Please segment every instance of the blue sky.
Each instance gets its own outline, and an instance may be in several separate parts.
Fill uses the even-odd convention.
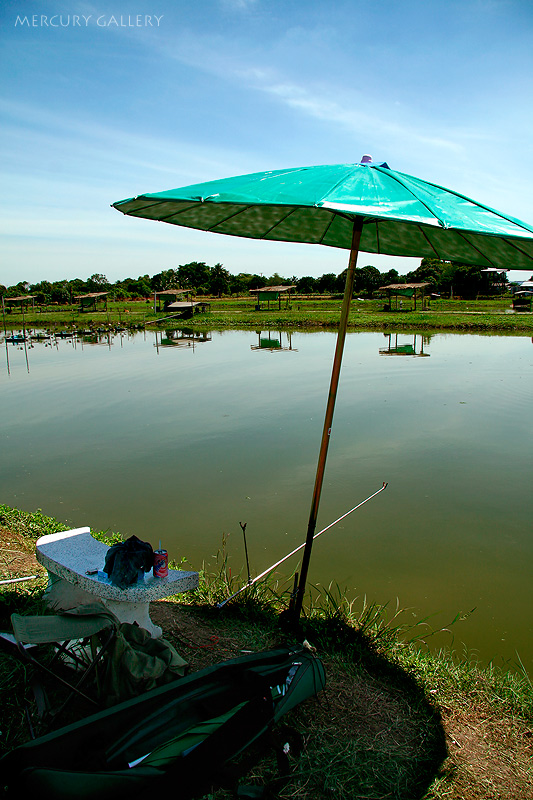
[[[533,90],[533,4],[528,0],[201,0],[115,0],[111,2],[39,2],[3,0],[1,13],[0,133],[2,250],[0,284],[105,274],[111,280],[155,273],[190,261],[221,262],[231,272],[316,276],[345,269],[348,253],[324,247],[248,241],[127,218],[110,207],[111,203],[137,194],[266,169],[358,161],[365,152],[397,169],[453,189],[533,224]],[[361,254],[358,262],[405,273],[419,261]]]

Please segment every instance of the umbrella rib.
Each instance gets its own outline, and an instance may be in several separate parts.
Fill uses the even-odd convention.
[[[161,205],[161,201],[157,201],[155,202],[151,202],[134,211],[123,211],[119,204],[113,204],[114,207],[126,215],[135,215],[137,211],[143,211],[143,212],[147,209]],[[144,199],[142,195],[138,197],[134,198],[133,202]],[[128,203],[133,201],[127,201]]]
[[[175,211],[173,213],[166,216],[157,217],[157,221],[165,222],[169,219],[180,214],[184,213],[197,205],[194,201],[193,203],[185,208]],[[149,209],[163,205],[164,201],[158,200],[158,201],[150,203],[137,210],[143,212]],[[136,216],[137,209],[132,212],[122,212],[128,214],[126,215]],[[142,199],[142,195],[140,198],[134,198],[137,199]],[[118,210],[122,210],[119,207]]]
[[[470,241],[462,232],[456,229],[453,229],[472,247],[486,259],[490,263],[495,267],[499,267],[497,263],[493,261]],[[525,251],[516,244],[511,240],[505,237],[497,237],[516,250],[530,259],[530,254]],[[491,238],[491,234],[483,234]]]
[[[499,218],[507,221],[529,233],[533,232],[533,228],[526,224],[491,207],[481,203],[458,192],[431,182],[424,182],[438,190],[444,191],[479,208],[494,214]],[[391,171],[389,176],[398,182],[428,209],[441,223],[445,228],[447,227],[443,221],[439,219],[430,206],[418,198],[410,188]],[[381,172],[385,172],[383,168],[376,166],[373,168]]]
[[[214,224],[209,227],[203,228],[200,229],[210,232],[216,232],[216,227],[221,224],[226,222],[236,216],[254,206],[251,205],[247,205],[237,209],[237,210],[221,219],[217,220]],[[198,203],[196,203],[174,212],[166,217],[161,217],[159,221],[165,221],[197,207]],[[222,207],[225,203],[221,203],[217,206]],[[204,204],[204,200],[202,204]]]
[[[425,232],[422,226],[421,225],[417,225],[418,228],[420,232],[424,238],[435,254],[436,257],[440,260],[441,260],[441,255],[440,257],[439,253]]]
[[[286,221],[288,218],[290,216],[298,210],[300,210],[301,206],[297,206],[290,209],[290,211],[281,219],[276,221],[261,237],[262,239],[269,235],[276,227]]]
[[[322,195],[318,201],[314,203],[314,207],[320,207],[320,203],[323,202],[326,197],[336,190],[335,189],[341,185],[346,181],[347,177],[350,177],[355,174],[356,169],[351,169],[341,178],[332,186],[328,188],[326,192],[322,194]]]
[[[386,171],[379,167],[374,167],[374,169],[384,173],[402,186],[418,202],[425,207],[434,218],[438,221],[441,226],[445,229],[448,228],[446,224],[429,205],[425,202],[412,191],[409,186],[408,186],[394,174],[390,171],[384,172]]]
[[[457,233],[460,238],[467,242],[468,245],[481,255],[482,259],[488,261],[492,266],[497,267],[497,265],[489,256],[484,253],[459,230],[454,228],[453,230]]]
[[[528,252],[524,250],[517,244],[516,244],[511,240],[504,237],[503,240],[508,245],[512,247],[522,254],[528,258],[531,258],[531,256]]]
[[[330,220],[327,225],[322,235],[318,241],[319,244],[322,244],[335,219],[338,216],[343,218],[347,218],[346,215],[341,214],[337,214],[335,211],[334,213],[330,215]]]
[[[217,226],[228,221],[229,220],[248,210],[248,209],[253,206],[249,205],[245,205],[228,215],[221,219],[217,220],[217,222],[204,230],[211,232],[216,232],[215,230]],[[219,204],[221,206],[225,204]]]
[[[168,220],[172,220],[172,218],[180,215],[194,209],[199,205],[195,202],[191,205],[189,205],[185,208],[180,209],[175,211],[167,216],[160,218],[160,221],[166,222]],[[209,228],[205,230],[210,230]]]
[[[255,207],[252,203],[247,205],[244,205],[228,215],[218,220],[212,225],[203,229],[210,232],[216,232],[216,228],[220,225],[225,223],[235,217]],[[291,208],[287,214],[281,219],[276,221],[267,231],[263,232],[260,238],[264,238],[274,229],[283,222],[300,207],[296,208]],[[171,217],[184,212],[196,206],[196,203],[194,205],[170,215]],[[219,206],[224,206],[222,202]],[[165,221],[166,218],[161,220]],[[276,204],[272,204],[273,207]]]
[[[212,231],[219,225],[226,222],[236,216],[256,206],[250,204],[242,207],[233,213],[222,219],[217,221],[217,223],[205,230]],[[287,214],[282,219],[278,219],[269,229],[263,232],[260,238],[263,239],[270,234],[271,231],[281,224],[292,214],[301,208],[300,206],[296,207],[291,207]],[[273,208],[276,204],[270,204]]]

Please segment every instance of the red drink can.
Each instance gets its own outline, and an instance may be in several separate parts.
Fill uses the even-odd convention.
[[[168,552],[165,550],[154,550],[154,555],[153,576],[159,578],[163,578],[168,576]]]

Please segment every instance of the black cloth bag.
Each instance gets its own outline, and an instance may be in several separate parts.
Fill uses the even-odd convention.
[[[133,535],[125,541],[112,546],[106,553],[104,571],[108,576],[113,584],[123,589],[135,584],[140,570],[147,572],[153,568],[153,549],[150,543],[144,542]]]

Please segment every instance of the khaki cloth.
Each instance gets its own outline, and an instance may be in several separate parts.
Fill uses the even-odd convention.
[[[118,626],[117,635],[107,655],[102,690],[104,701],[107,706],[113,705],[141,694],[185,675],[188,664],[177,652],[171,643],[163,638],[152,638],[149,632],[135,624],[123,623]]]

